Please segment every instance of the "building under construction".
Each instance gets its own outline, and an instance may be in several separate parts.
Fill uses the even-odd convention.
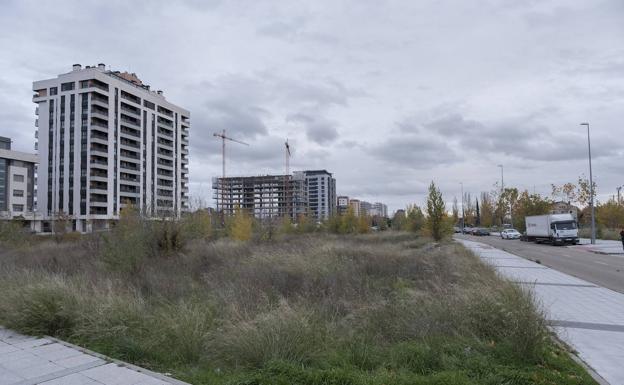
[[[213,196],[217,205],[217,210],[226,215],[232,215],[237,209],[242,209],[258,218],[263,219],[286,217],[296,219],[299,214],[305,214],[308,207],[308,203],[305,174],[301,172],[296,172],[291,175],[274,175],[216,178],[212,180]]]

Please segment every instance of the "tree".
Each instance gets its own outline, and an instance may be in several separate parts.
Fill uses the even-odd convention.
[[[481,225],[485,227],[490,227],[494,225],[494,204],[490,194],[486,192],[482,192],[481,195],[480,211],[481,217]]]
[[[591,192],[590,183],[588,179],[583,175],[581,175],[578,180],[578,186],[576,195],[578,203],[582,206],[586,206],[590,204],[591,200]],[[595,199],[597,188],[596,182],[593,182],[593,197],[595,202]]]
[[[552,191],[551,195],[554,200],[564,201],[570,204],[577,201],[577,195],[576,191],[577,189],[576,185],[570,183],[566,183],[558,187],[556,184],[551,184]]]
[[[513,219],[513,227],[522,232],[526,230],[526,226],[525,217],[527,216],[548,214],[552,206],[552,200],[545,198],[538,194],[531,194],[526,190],[519,194],[519,195],[514,206]]]
[[[420,207],[416,205],[408,205],[406,212],[406,230],[414,232],[421,230],[425,223],[425,217]]]
[[[475,224],[478,226],[482,225],[481,224],[481,216],[480,211],[478,198],[475,199],[476,203],[476,215]]]
[[[369,216],[365,215],[361,215],[358,217],[357,228],[357,232],[360,234],[364,234],[369,233],[371,229],[370,218]]]
[[[468,224],[473,225],[475,224],[475,208],[473,205],[471,195],[468,191],[464,195],[463,206],[464,224]]]
[[[394,215],[391,222],[391,228],[398,231],[405,230],[407,225],[406,217],[405,212],[404,210],[397,210]]]
[[[624,206],[620,205],[613,198],[607,202],[596,207],[596,219],[598,223],[607,228],[611,229],[624,228]]]
[[[452,210],[452,214],[453,220],[455,224],[459,223],[459,213],[458,202],[456,197],[454,197],[453,201]]]
[[[65,211],[60,211],[54,216],[53,225],[54,240],[58,243],[62,242],[65,239],[66,235],[69,231],[70,227],[71,217],[64,212]]]
[[[352,207],[348,207],[346,212],[341,218],[340,229],[340,233],[345,234],[353,233],[356,231],[358,223],[358,219],[355,215],[355,213]]]
[[[434,240],[441,240],[449,231],[447,222],[447,218],[445,204],[441,192],[435,185],[433,181],[432,181],[429,187],[429,191],[427,201],[427,226]]]

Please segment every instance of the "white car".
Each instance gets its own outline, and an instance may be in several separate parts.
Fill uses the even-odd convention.
[[[502,230],[500,234],[502,239],[518,239],[522,236],[521,235],[517,230],[513,229],[504,229],[506,230]]]

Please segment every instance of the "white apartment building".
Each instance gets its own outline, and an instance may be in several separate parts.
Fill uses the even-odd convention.
[[[376,202],[374,203],[373,203],[370,209],[369,215],[373,216],[377,216],[385,218],[389,217],[388,216],[387,207],[388,206],[380,202]]]
[[[12,219],[17,217],[27,219],[31,219],[35,203],[35,179],[37,156],[33,154],[15,151],[11,151],[10,140],[7,138],[0,137],[0,219]]]
[[[324,170],[311,170],[309,171],[303,171],[306,181],[309,214],[311,218],[315,218],[319,222],[327,219],[331,216],[336,214],[336,181],[332,174]]]
[[[104,64],[84,67],[76,63],[70,72],[59,75],[55,78],[33,82],[33,102],[37,104],[36,134],[39,165],[37,180],[37,205],[39,214],[48,220],[62,213],[71,217],[74,230],[83,232],[107,227],[110,221],[119,218],[120,210],[128,203],[140,208],[145,215],[159,217],[177,216],[188,207],[188,167],[190,112],[167,101],[161,91],[153,91],[133,73],[107,70]]]

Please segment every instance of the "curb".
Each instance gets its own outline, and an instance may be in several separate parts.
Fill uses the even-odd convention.
[[[590,366],[577,355],[575,350],[570,347],[567,343],[557,337],[556,333],[551,329],[551,338],[555,344],[559,346],[568,353],[569,357],[583,368],[599,385],[611,385],[608,381],[601,376]]]
[[[102,354],[90,350],[56,338],[47,335],[43,337],[55,342],[101,359],[110,363],[114,363],[121,367],[125,367],[132,370],[169,383],[172,385],[191,385],[191,384],[184,382],[157,372],[152,371],[126,362],[111,358]]]

